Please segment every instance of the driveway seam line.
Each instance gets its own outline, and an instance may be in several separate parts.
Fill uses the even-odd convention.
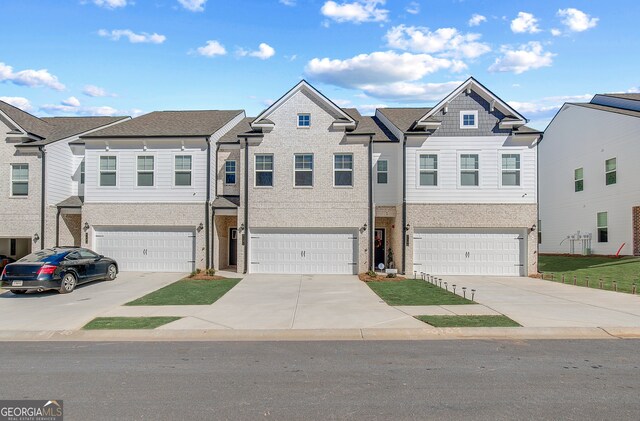
[[[603,327],[599,327],[597,328],[601,330],[610,336],[617,339],[623,339],[622,337],[618,336],[612,334],[604,328]]]
[[[291,323],[290,328],[292,330],[295,323],[295,319],[296,317],[299,304],[301,291],[302,287],[303,277],[305,275],[301,275],[300,277],[298,293],[296,299],[296,303],[295,305]]]

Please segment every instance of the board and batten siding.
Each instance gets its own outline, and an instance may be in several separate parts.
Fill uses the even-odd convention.
[[[530,204],[536,203],[536,148],[525,146],[507,146],[509,136],[443,137],[430,136],[426,141],[408,140],[406,152],[407,199],[407,203],[507,203]],[[501,154],[520,154],[521,185],[517,187],[501,186]],[[479,154],[479,187],[460,186],[460,154]],[[438,158],[438,187],[419,186],[419,158],[420,154],[435,154]]]
[[[373,167],[372,172],[374,191],[374,203],[377,205],[396,205],[401,203],[402,183],[402,174],[401,145],[398,143],[373,143]],[[388,177],[387,184],[379,184],[377,174],[378,167],[377,165],[379,160],[386,160],[388,164]]]
[[[85,182],[85,203],[113,202],[126,203],[152,202],[159,203],[184,202],[202,202],[206,200],[207,142],[203,139],[184,139],[147,141],[147,151],[143,150],[142,140],[125,141],[121,140],[111,141],[109,151],[105,148],[104,141],[87,140],[85,154],[86,165]],[[174,186],[174,160],[177,155],[192,155],[192,185],[188,187]],[[155,156],[154,163],[155,171],[153,187],[137,187],[137,157],[145,155]],[[113,187],[107,187],[99,186],[100,166],[99,162],[100,156],[117,156],[117,185]],[[184,141],[184,151],[180,146]]]

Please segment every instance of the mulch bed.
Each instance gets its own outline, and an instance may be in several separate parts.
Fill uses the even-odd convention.
[[[196,275],[187,277],[187,279],[198,280],[223,280],[230,279],[225,277],[216,275],[212,276],[211,276],[200,274]]]
[[[405,280],[406,278],[399,276],[392,278],[387,277],[386,274],[381,274],[377,275],[374,277],[370,276],[366,273],[362,273],[358,275],[360,280],[364,282],[385,282],[383,281],[391,282],[395,282]]]

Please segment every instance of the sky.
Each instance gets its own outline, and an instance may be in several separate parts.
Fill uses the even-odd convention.
[[[532,127],[543,130],[563,102],[588,102],[595,93],[635,92],[640,89],[640,32],[636,29],[640,2],[633,0],[504,1],[500,0],[130,0],[1,0],[0,51],[0,98],[38,116],[75,115],[137,115],[158,110],[213,109],[245,109],[253,117],[304,78],[341,107],[356,107],[365,115],[372,115],[377,107],[421,107],[434,105],[471,75],[529,119]]]

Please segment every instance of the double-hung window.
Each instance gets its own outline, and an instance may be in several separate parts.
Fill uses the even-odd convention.
[[[605,169],[606,185],[616,184],[617,180],[617,158],[612,158],[605,161]]]
[[[419,158],[419,186],[438,186],[438,159],[437,155],[433,154],[421,154]]]
[[[603,243],[608,242],[608,212],[597,212],[597,228],[598,242]]]
[[[274,164],[273,155],[255,155],[255,187],[273,187],[273,176]]]
[[[334,157],[334,186],[339,187],[349,187],[353,186],[353,155],[349,154],[335,154]]]
[[[235,185],[236,183],[236,162],[235,160],[225,161],[225,184],[230,185]]]
[[[28,164],[11,164],[11,195],[15,197],[23,197],[28,196],[29,186],[29,168]]]
[[[576,192],[580,192],[584,190],[584,172],[582,167],[574,170],[574,191]]]
[[[378,160],[377,165],[377,183],[380,184],[387,184],[388,182],[388,161],[386,160]]]
[[[460,154],[460,186],[479,186],[479,154]]]
[[[100,180],[99,184],[103,187],[111,187],[116,186],[117,176],[117,156],[100,156]]]
[[[142,187],[150,187],[154,186],[154,156],[137,156],[137,186]]]
[[[174,185],[180,187],[187,187],[192,185],[192,155],[178,155],[175,157],[174,170]]]
[[[297,126],[300,127],[306,127],[304,128],[310,127],[310,114],[298,114],[298,122]]]
[[[521,169],[520,154],[502,154],[502,186],[520,186],[521,182]]]
[[[294,187],[309,187],[313,186],[313,154],[295,154],[294,183]]]

